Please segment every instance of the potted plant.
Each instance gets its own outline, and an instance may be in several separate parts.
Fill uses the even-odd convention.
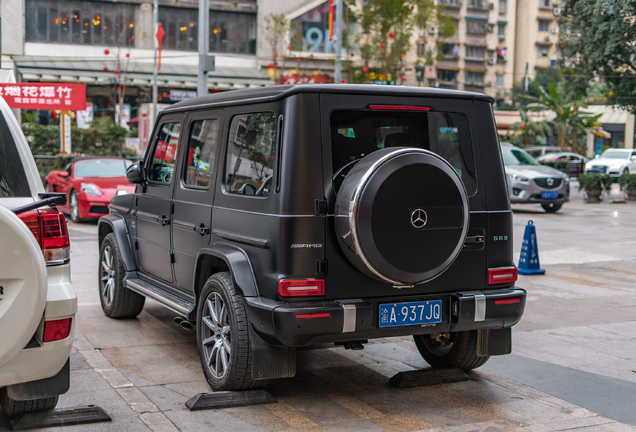
[[[623,174],[619,179],[620,189],[625,192],[628,200],[632,201],[636,201],[636,174]]]
[[[601,201],[600,197],[603,191],[610,191],[613,183],[612,179],[608,174],[590,173],[587,173],[578,175],[579,186],[579,190],[583,190],[586,194],[586,201],[589,203],[597,203]]]

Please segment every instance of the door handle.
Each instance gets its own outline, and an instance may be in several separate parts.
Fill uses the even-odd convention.
[[[202,236],[206,235],[210,233],[210,229],[202,223],[202,224],[199,225],[194,227],[195,232],[199,233]]]
[[[157,221],[163,226],[165,226],[169,224],[170,220],[168,217],[162,215],[162,216],[157,218]]]

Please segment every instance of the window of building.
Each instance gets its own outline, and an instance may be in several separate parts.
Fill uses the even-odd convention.
[[[93,1],[37,0],[26,0],[25,21],[25,36],[27,42],[70,43],[74,44],[134,47],[136,17],[139,13],[139,6],[131,4]],[[256,14],[210,11],[210,52],[256,54]],[[159,7],[158,16],[166,34],[163,47],[169,49],[196,51],[198,46],[197,26],[198,22],[198,9]]]
[[[469,35],[486,35],[488,27],[488,23],[487,20],[475,19],[466,19],[466,33]]]
[[[438,69],[437,72],[437,78],[439,81],[456,83],[457,79],[457,74],[458,72],[454,70],[450,70]]]
[[[540,58],[547,58],[549,54],[549,50],[550,46],[549,45],[539,44],[537,46],[537,57]]]
[[[467,5],[469,6],[467,7],[483,8],[485,7],[486,1],[487,0],[468,0]]]
[[[495,82],[496,86],[500,86],[500,87],[504,85],[504,75],[502,74],[496,74],[496,78]]]
[[[169,184],[172,179],[175,166],[175,161],[181,126],[177,121],[173,123],[164,123],[161,127],[157,136],[155,149],[150,164],[148,178],[149,181]]]
[[[468,85],[483,85],[484,83],[484,73],[481,72],[465,71],[465,84]]]
[[[504,13],[506,12],[507,4],[506,0],[499,0],[499,11],[500,13]]]
[[[551,6],[551,0],[539,0],[539,6],[542,8],[550,8]]]
[[[539,19],[538,22],[538,31],[541,32],[548,32],[550,26],[551,20],[545,19]]]
[[[25,6],[25,37],[27,42],[41,42],[134,47],[134,43],[135,11],[136,7],[129,4],[85,1],[43,0],[27,0]]]
[[[444,43],[446,44],[442,44],[439,50],[441,54],[445,55],[445,59],[452,59],[457,58],[458,54],[458,48],[459,48],[458,44],[452,44]]]
[[[213,177],[215,156],[217,150],[219,135],[219,119],[206,119],[193,121],[189,142],[189,146],[186,165],[187,165],[184,183],[188,186],[192,186],[200,188],[209,188],[210,180]]]
[[[227,193],[254,196],[268,196],[271,183],[274,169],[275,149],[275,133],[276,127],[275,116],[273,112],[239,114],[233,118],[230,127],[227,154],[225,165],[225,175],[224,188]]]
[[[505,37],[506,25],[508,23],[504,22],[498,22],[497,25],[497,33],[499,37]]]
[[[468,59],[472,59],[483,60],[484,58],[485,52],[485,48],[482,46],[473,46],[467,45],[466,48],[466,58]]]
[[[426,54],[426,44],[424,43],[417,43],[417,55],[420,56],[425,56]]]
[[[291,20],[293,31],[291,37],[291,45],[293,51],[299,51],[311,53],[335,53],[335,37],[330,42],[329,33],[329,2],[327,0],[312,9],[297,17]],[[345,18],[343,22],[349,22],[344,30],[347,35],[349,47],[355,46],[358,32],[358,25],[354,23],[354,20]],[[344,7],[344,13],[348,14],[348,8]]]
[[[460,0],[440,0],[440,3],[449,6],[460,6]]]

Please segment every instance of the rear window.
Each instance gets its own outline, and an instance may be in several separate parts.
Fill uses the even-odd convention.
[[[4,117],[0,115],[0,197],[14,197],[31,196],[31,194],[24,169],[12,135]]]
[[[419,111],[376,111],[342,111],[331,113],[332,161],[334,174],[343,167],[354,162],[379,149],[390,147],[416,147],[431,151],[442,157],[452,165],[462,180],[469,195],[476,193],[476,184],[472,143],[468,119],[464,114],[454,113]]]

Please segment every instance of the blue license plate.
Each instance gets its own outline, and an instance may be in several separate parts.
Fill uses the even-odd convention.
[[[379,304],[379,327],[390,327],[440,323],[442,320],[442,300],[431,300],[429,301],[423,301],[383,304]]]
[[[542,199],[554,199],[558,198],[558,192],[556,191],[542,191],[541,195]]]

